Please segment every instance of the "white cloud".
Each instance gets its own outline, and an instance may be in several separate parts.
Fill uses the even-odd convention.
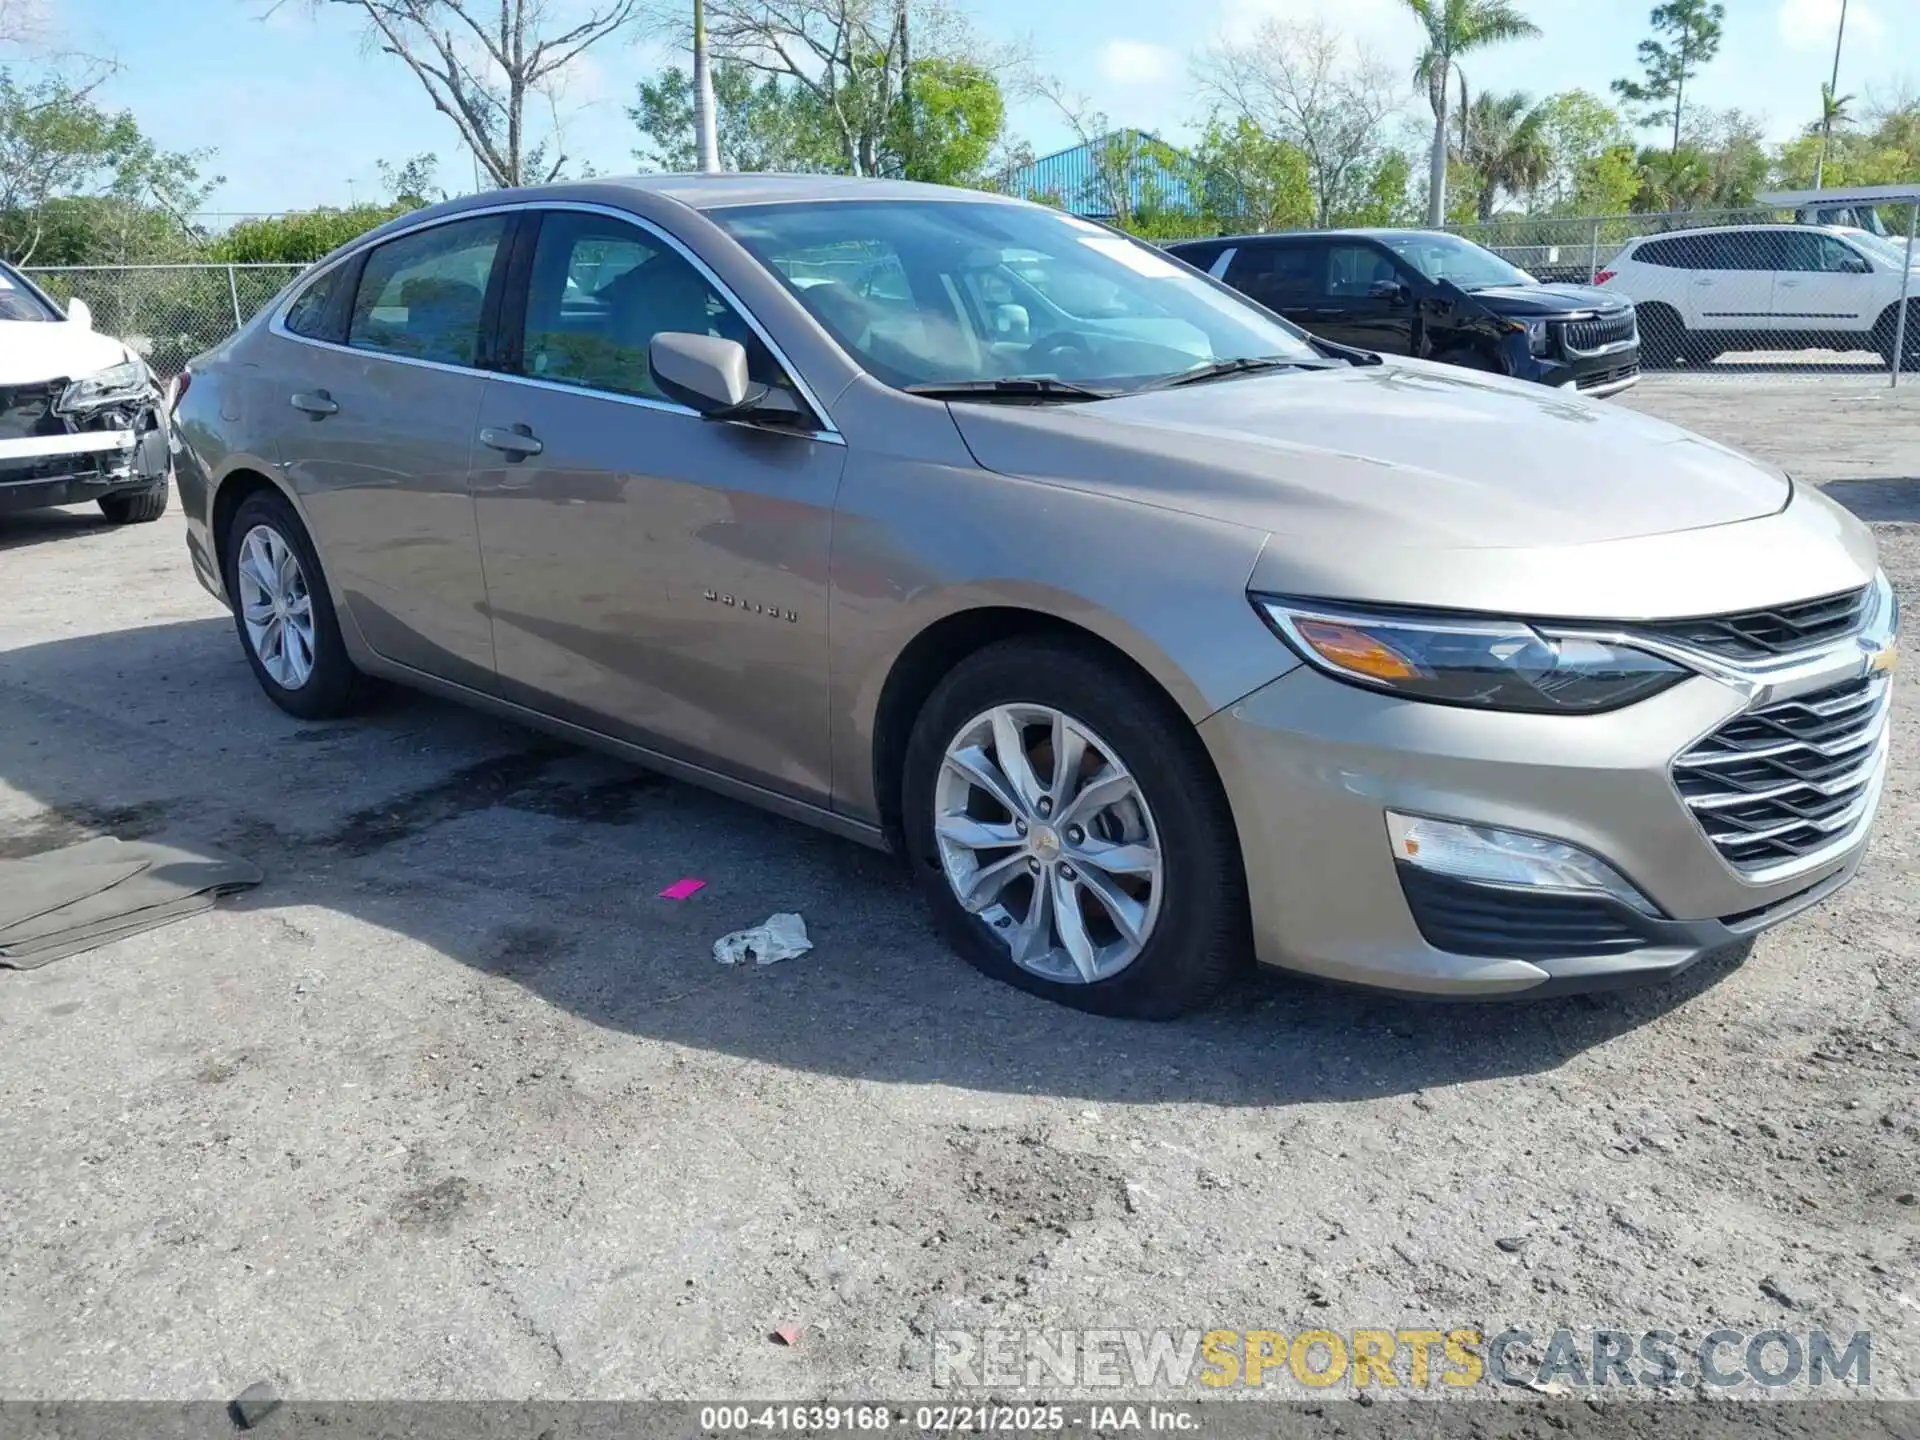
[[[1179,63],[1179,57],[1166,47],[1138,40],[1115,39],[1107,42],[1100,52],[1098,62],[1099,73],[1108,82],[1118,85],[1148,85],[1161,81],[1174,72]]]
[[[1832,51],[1841,15],[1842,0],[1783,0],[1777,15],[1779,33],[1785,43],[1794,49]],[[1846,11],[1846,28],[1848,41],[1870,42],[1883,37],[1885,27],[1876,12],[1855,0],[1851,0]]]

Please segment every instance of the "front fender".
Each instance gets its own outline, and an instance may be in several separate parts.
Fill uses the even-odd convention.
[[[1145,671],[1195,723],[1292,668],[1295,659],[1258,618],[1246,597],[1247,582],[1267,536],[1266,531],[1186,514],[1098,492],[945,464],[865,465],[854,459],[843,479],[833,553],[831,716],[835,805],[844,813],[872,823],[880,818],[873,773],[882,698],[901,655],[933,627],[965,612],[1008,609],[1039,615],[1079,628],[1109,644]]]

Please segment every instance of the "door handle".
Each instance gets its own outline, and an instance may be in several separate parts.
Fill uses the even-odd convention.
[[[1696,277],[1692,283],[1697,286],[1711,286],[1716,283],[1712,278],[1706,277]]]
[[[532,435],[530,426],[520,423],[506,429],[488,427],[481,429],[479,437],[482,444],[503,453],[512,461],[541,454],[544,448],[543,443]]]
[[[307,413],[311,417],[316,420],[338,413],[339,406],[324,388],[310,393],[295,393],[289,397],[292,407]]]

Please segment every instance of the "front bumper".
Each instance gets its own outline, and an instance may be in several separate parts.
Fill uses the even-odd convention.
[[[166,480],[171,458],[165,415],[157,405],[145,407],[128,417],[128,425],[0,438],[0,513],[89,502],[110,494],[149,488]]]
[[[1746,708],[1746,697],[1724,683],[1702,676],[1611,715],[1571,717],[1492,713],[1416,702],[1355,688],[1301,665],[1200,726],[1230,796],[1248,874],[1257,953],[1261,962],[1347,982],[1432,995],[1499,996],[1663,978],[1826,897],[1849,879],[1864,852],[1874,804],[1836,845],[1760,883],[1737,872],[1714,847],[1674,786],[1672,761]],[[1584,916],[1553,915],[1531,929],[1513,919],[1515,896],[1417,871],[1408,882],[1390,847],[1385,817],[1388,809],[1551,837],[1587,851],[1611,864],[1661,910],[1658,920],[1588,901]],[[1500,943],[1502,926],[1514,926],[1515,943]],[[1568,935],[1592,935],[1591,944],[1564,944]],[[1542,932],[1562,941],[1542,947]]]
[[[1602,398],[1619,393],[1638,384],[1641,376],[1638,344],[1629,347],[1591,356],[1571,358],[1536,357],[1529,354],[1516,372],[1516,377],[1556,388],[1567,388],[1590,398]]]

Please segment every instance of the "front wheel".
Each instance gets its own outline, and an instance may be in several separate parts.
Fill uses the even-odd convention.
[[[348,657],[318,557],[296,512],[280,494],[262,491],[246,498],[235,513],[223,547],[226,588],[243,650],[262,690],[284,711],[304,719],[330,718],[354,709],[366,691],[366,681]]]
[[[152,522],[159,519],[168,507],[169,483],[164,479],[147,488],[102,496],[97,503],[104,517],[112,524],[121,525]]]
[[[905,760],[903,817],[907,849],[919,883],[945,936],[966,959],[990,976],[1075,1008],[1116,1016],[1167,1019],[1205,1004],[1249,951],[1244,873],[1230,810],[1193,725],[1146,679],[1089,649],[1065,640],[1012,640],[993,645],[961,662],[934,691],[917,720]]]
[[[1875,347],[1890,370],[1894,367],[1896,342],[1902,346],[1899,369],[1906,372],[1920,371],[1920,300],[1909,302],[1904,339],[1899,336],[1898,305],[1889,306],[1875,325]]]

